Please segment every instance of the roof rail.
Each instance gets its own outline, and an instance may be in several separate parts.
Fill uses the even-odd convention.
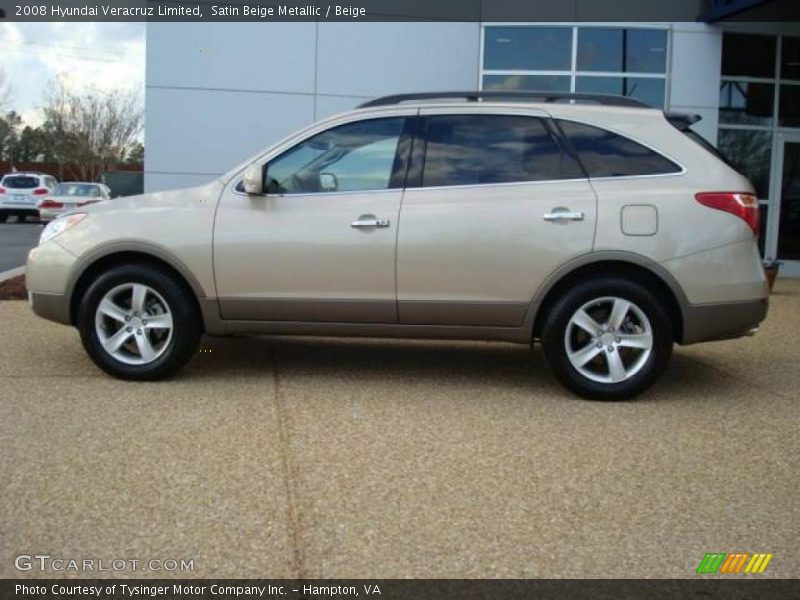
[[[602,105],[611,106],[645,108],[653,108],[644,102],[630,97],[602,94],[539,91],[508,91],[493,90],[489,91],[461,91],[397,94],[380,97],[366,102],[357,107],[362,108],[392,105],[408,101],[436,99],[461,99],[472,102],[476,102],[480,100],[505,100],[518,101],[525,100],[549,103],[561,100],[578,100],[594,102]]]

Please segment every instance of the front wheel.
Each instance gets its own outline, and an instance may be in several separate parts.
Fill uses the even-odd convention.
[[[620,400],[632,398],[650,387],[661,375],[671,356],[673,341],[672,325],[666,311],[648,289],[637,282],[616,277],[609,277],[587,281],[572,288],[553,306],[546,318],[542,331],[542,343],[545,357],[557,377],[568,388],[584,398],[606,400]]]
[[[165,272],[152,266],[135,264],[115,267],[99,276],[84,295],[79,306],[78,325],[84,347],[95,363],[106,372],[119,378],[135,380],[152,380],[162,378],[181,368],[195,353],[201,334],[200,320],[194,303],[188,291]]]

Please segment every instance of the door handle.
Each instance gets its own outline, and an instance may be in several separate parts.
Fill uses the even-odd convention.
[[[584,212],[554,209],[553,212],[543,214],[543,219],[546,221],[560,221],[565,220],[580,221],[584,220]]]
[[[356,228],[388,228],[390,225],[390,221],[386,219],[369,218],[361,217],[351,223],[351,227]]]

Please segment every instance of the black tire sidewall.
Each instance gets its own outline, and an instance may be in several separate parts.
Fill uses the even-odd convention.
[[[142,380],[153,380],[166,377],[182,367],[196,352],[201,333],[200,321],[193,301],[185,288],[160,269],[147,265],[132,264],[114,267],[99,276],[86,291],[79,303],[77,324],[84,347],[95,363],[106,372],[121,379]],[[95,327],[95,317],[97,306],[108,291],[119,285],[127,283],[144,284],[158,292],[168,304],[173,320],[172,338],[167,349],[157,360],[145,365],[130,365],[117,360],[105,351],[97,335]]]
[[[672,323],[665,308],[645,286],[631,280],[613,277],[603,277],[583,282],[568,290],[549,312],[542,330],[542,344],[545,357],[557,378],[570,390],[586,399],[607,400],[628,400],[640,394],[654,383],[662,373],[670,358],[674,339]],[[619,383],[601,383],[590,380],[577,371],[569,360],[564,342],[566,329],[570,320],[576,311],[587,302],[604,296],[614,296],[631,301],[645,313],[652,328],[654,341],[650,356],[639,372],[629,379]]]

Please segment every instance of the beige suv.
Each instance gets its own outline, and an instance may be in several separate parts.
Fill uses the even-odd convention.
[[[740,336],[754,330],[766,315],[768,292],[756,243],[758,208],[751,184],[687,129],[692,120],[645,107],[630,99],[603,96],[472,92],[403,95],[379,99],[300,131],[209,184],[191,189],[156,193],[92,206],[50,222],[28,260],[27,277],[33,311],[48,319],[77,326],[87,352],[104,371],[126,379],[158,379],[178,370],[196,351],[201,334],[294,334],[499,340],[529,344],[538,339],[557,377],[578,395],[602,399],[630,398],[648,388],[664,370],[673,346]]]

